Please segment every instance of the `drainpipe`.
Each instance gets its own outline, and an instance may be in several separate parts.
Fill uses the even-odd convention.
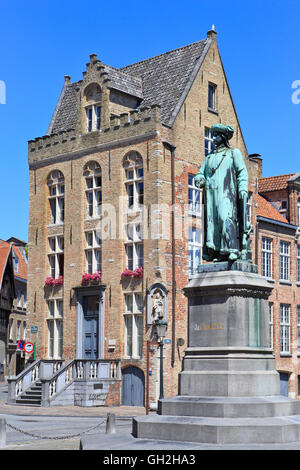
[[[176,288],[175,265],[175,214],[174,210],[175,198],[175,186],[174,182],[175,172],[174,162],[175,158],[175,151],[176,147],[170,143],[166,141],[162,141],[164,147],[170,151],[171,155],[171,203],[172,207],[171,216],[171,236],[172,258],[172,310],[171,314],[172,322],[172,338],[171,361],[171,367],[174,367],[175,359],[175,325],[176,317],[175,319],[176,307]]]

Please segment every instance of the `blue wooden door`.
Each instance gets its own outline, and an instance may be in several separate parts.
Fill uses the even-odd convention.
[[[83,311],[84,315],[83,334],[83,358],[88,359],[98,359],[98,342],[99,320],[99,296],[87,296],[83,298]]]
[[[288,386],[289,374],[287,373],[280,373],[280,395],[288,396]]]
[[[144,373],[140,369],[133,367],[128,367],[123,371],[122,376],[122,404],[129,406],[144,406],[144,392],[145,384]]]

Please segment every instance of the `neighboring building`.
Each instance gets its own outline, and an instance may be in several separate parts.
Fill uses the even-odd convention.
[[[257,221],[254,229],[255,233],[256,255],[254,260],[259,267],[259,273],[266,277],[273,287],[272,294],[269,299],[269,310],[270,340],[276,356],[276,367],[280,374],[281,393],[297,399],[300,394],[300,263],[300,246],[299,233],[300,219],[299,215],[300,201],[300,172],[295,174],[283,175],[264,178],[260,177],[258,184],[259,195],[254,199],[257,206]]]
[[[187,339],[187,302],[182,290],[201,258],[201,192],[194,186],[193,178],[213,144],[209,129],[216,121],[233,125],[235,132],[231,145],[241,150],[248,168],[250,193],[256,192],[259,167],[257,160],[249,158],[217,46],[215,30],[211,30],[203,40],[120,69],[105,65],[92,53],[82,80],[72,83],[67,75],[46,136],[29,141],[30,201],[28,287],[28,328],[35,326],[37,333],[28,335],[37,344],[36,357],[48,359],[94,359],[120,360],[122,380],[112,393],[111,403],[144,404],[147,397],[151,403],[157,401],[159,380],[159,355],[153,322],[156,315],[161,313],[168,322],[167,339],[164,349],[165,395],[177,394],[177,379]],[[250,217],[256,219],[256,208],[253,204]],[[82,278],[85,273],[95,276],[89,283],[87,275]],[[127,277],[128,270],[135,273],[135,277]]]
[[[16,296],[13,302],[13,307],[9,318],[7,350],[7,375],[17,375],[24,369],[26,360],[24,351],[18,350],[17,345],[18,341],[21,340],[26,341],[27,327],[27,266],[26,243],[14,237],[7,240],[7,241],[12,247],[12,253],[14,274],[15,290]]]
[[[9,375],[14,375],[19,373],[23,370],[25,363],[24,358],[24,354],[17,350],[17,341],[21,339],[25,339],[26,329],[26,302],[27,280],[27,260],[25,250],[26,243],[14,238],[5,241],[0,239],[0,340],[0,376],[2,380]]]

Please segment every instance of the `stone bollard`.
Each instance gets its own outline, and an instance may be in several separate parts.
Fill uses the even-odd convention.
[[[0,448],[2,448],[6,446],[6,420],[4,419],[0,419]]]
[[[106,434],[111,434],[116,433],[115,424],[115,414],[113,413],[109,413],[107,414],[106,427]]]

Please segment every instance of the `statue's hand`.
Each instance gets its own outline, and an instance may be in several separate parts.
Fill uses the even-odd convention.
[[[205,186],[206,182],[205,178],[204,178],[201,176],[196,175],[194,179],[195,185],[195,186],[199,188],[203,188]]]
[[[239,194],[240,199],[247,199],[248,197],[248,191],[241,191]]]

